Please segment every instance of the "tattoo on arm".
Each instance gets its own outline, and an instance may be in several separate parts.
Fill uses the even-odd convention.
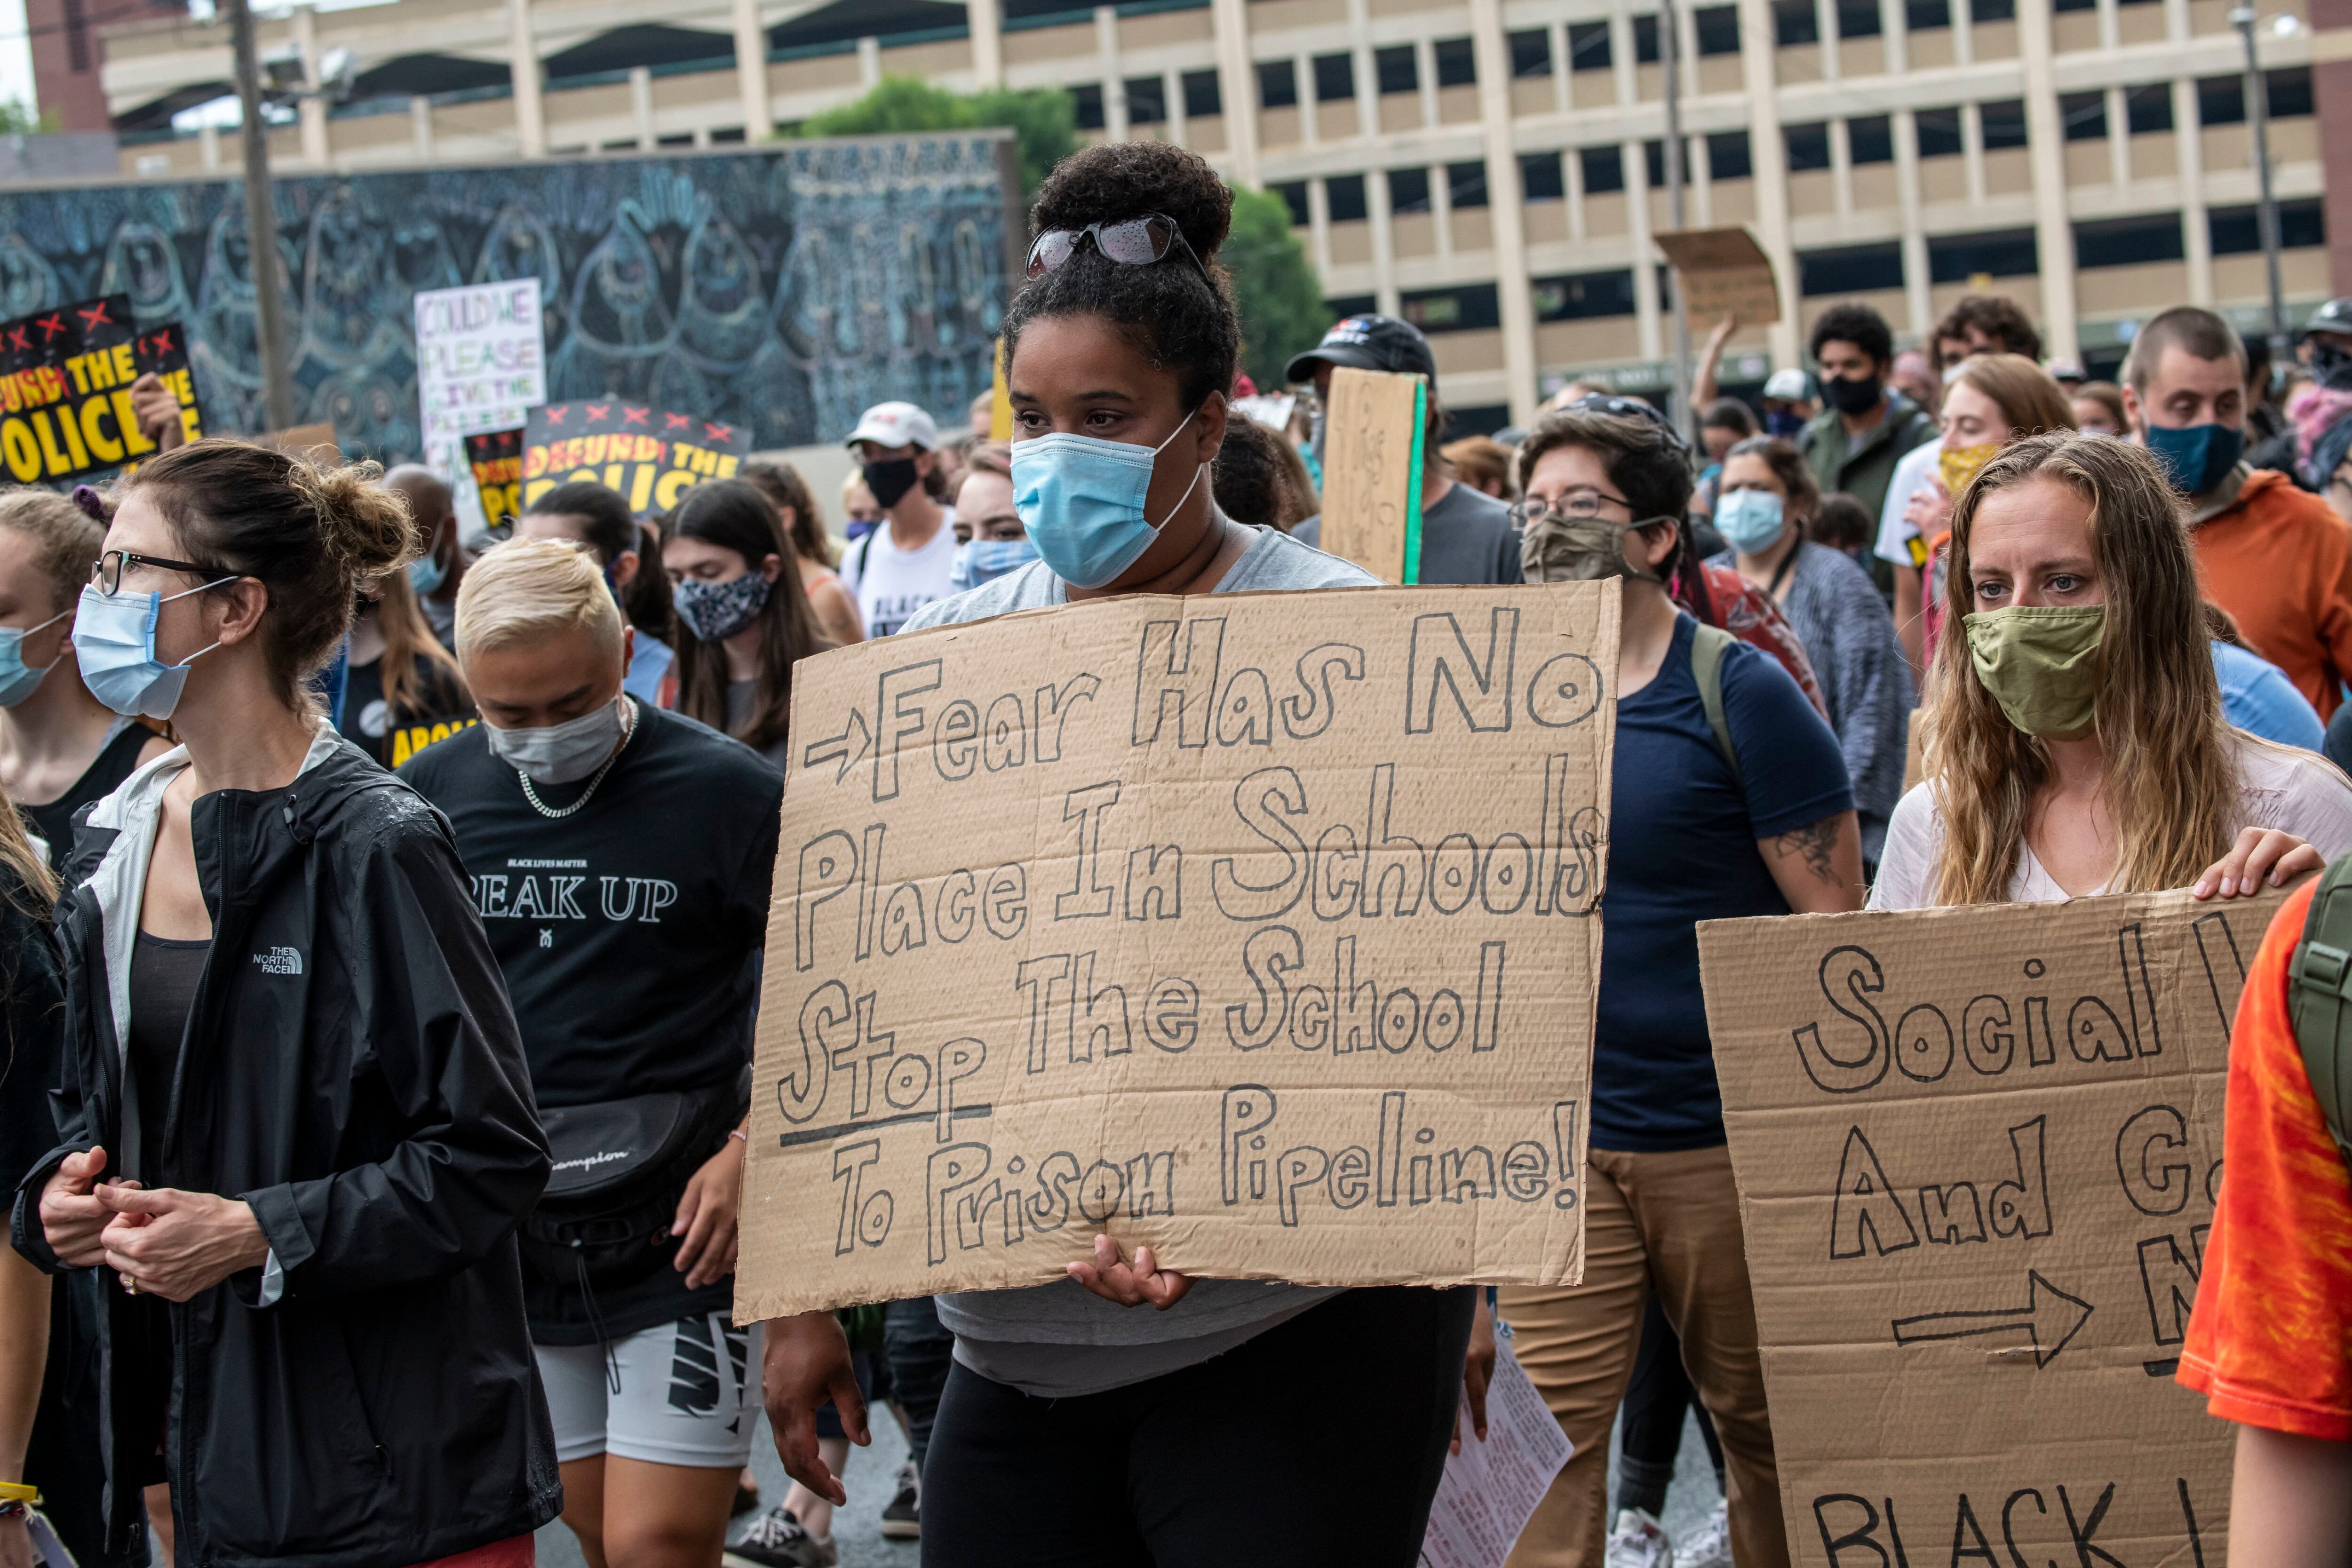
[[[1771,840],[1775,852],[1781,856],[1801,856],[1812,875],[1824,883],[1834,886],[1840,881],[1833,861],[1843,820],[1842,816],[1832,816],[1802,827],[1777,836]]]

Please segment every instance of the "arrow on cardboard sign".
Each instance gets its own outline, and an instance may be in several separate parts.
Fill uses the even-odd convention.
[[[2090,1304],[2055,1287],[2037,1271],[2028,1270],[2029,1299],[2023,1306],[1985,1310],[1966,1310],[1927,1314],[1892,1321],[1895,1342],[1899,1346],[2025,1329],[2034,1350],[2037,1369],[2047,1365],[2078,1333],[2093,1310]]]
[[[850,769],[866,757],[871,747],[871,734],[860,711],[853,708],[846,726],[841,734],[810,742],[803,752],[803,766],[813,767],[841,758],[835,781],[840,783]]]

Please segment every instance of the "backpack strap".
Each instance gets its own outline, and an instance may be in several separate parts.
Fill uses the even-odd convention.
[[[1738,639],[1724,629],[1699,622],[1695,627],[1691,657],[1693,672],[1707,722],[1717,748],[1729,769],[1734,781],[1744,789],[1744,779],[1728,728],[1723,696],[1722,669],[1724,659]]]
[[[2289,1015],[2315,1094],[2340,1155],[2352,1165],[2352,1010],[2346,1005],[2352,997],[2352,854],[2329,865],[2311,899],[2302,936],[2292,954],[2289,970]]]

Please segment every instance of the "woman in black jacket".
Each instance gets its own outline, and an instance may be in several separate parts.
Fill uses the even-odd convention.
[[[170,720],[184,744],[142,768],[90,810],[65,872],[59,926],[68,1022],[61,1144],[24,1178],[13,1214],[16,1247],[46,1268],[97,1268],[104,1284],[109,1544],[142,1529],[140,1486],[168,1476],[184,1568],[262,1563],[400,1568],[461,1554],[527,1563],[530,1535],[561,1504],[551,1437],[524,1323],[514,1232],[549,1173],[516,1028],[446,825],[425,803],[334,733],[309,685],[346,632],[358,586],[415,553],[405,510],[360,468],[323,469],[257,446],[205,440],[152,460],[126,485],[73,630],[83,679],[110,707]]]

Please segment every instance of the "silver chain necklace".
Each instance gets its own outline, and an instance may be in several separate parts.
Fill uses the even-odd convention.
[[[626,710],[629,718],[621,742],[593,776],[581,796],[572,804],[561,808],[551,808],[540,799],[527,773],[520,768],[515,769],[528,803],[542,816],[551,819],[562,819],[578,812],[589,802],[604,777],[619,761],[634,736],[636,714],[633,697]]]

